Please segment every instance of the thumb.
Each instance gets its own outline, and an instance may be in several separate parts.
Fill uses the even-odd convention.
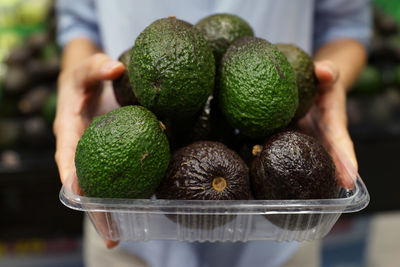
[[[314,68],[316,76],[319,82],[320,87],[324,88],[330,86],[331,86],[338,80],[339,76],[339,71],[335,64],[333,62],[326,60],[322,61],[316,61],[314,64],[315,68]]]
[[[78,83],[84,87],[86,87],[92,84],[102,80],[112,80],[117,78],[123,73],[125,69],[124,65],[120,62],[116,60],[109,58],[106,54],[102,53],[98,53],[86,59],[75,69],[75,73],[76,77]]]

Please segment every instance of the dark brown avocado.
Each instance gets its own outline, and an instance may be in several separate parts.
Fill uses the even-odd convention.
[[[249,174],[247,166],[237,154],[221,143],[209,141],[198,141],[182,148],[178,150],[173,154],[165,177],[156,195],[159,199],[200,200],[245,200],[249,199],[250,195]],[[187,227],[194,228],[207,228],[211,229],[224,224],[232,220],[235,216],[227,215],[195,215],[189,217],[188,215],[168,216],[173,220],[183,224]]]
[[[315,139],[307,135],[294,131],[285,131],[272,136],[266,141],[261,150],[254,149],[256,156],[252,163],[251,170],[251,184],[255,199],[283,200],[306,199],[326,199],[338,197],[339,191],[338,181],[335,175],[335,166],[331,157],[324,147]],[[308,215],[269,215],[268,218],[271,222],[283,228],[293,230],[302,230],[315,227],[319,220],[314,220]],[[318,218],[318,216],[313,216],[313,218]]]
[[[130,49],[127,49],[118,59],[119,61],[123,63],[125,67],[125,71],[123,73],[118,79],[114,80],[113,81],[113,87],[115,96],[117,101],[120,105],[121,106],[133,105],[137,105],[139,104],[137,99],[134,94],[129,79],[128,72],[128,68],[130,60]]]

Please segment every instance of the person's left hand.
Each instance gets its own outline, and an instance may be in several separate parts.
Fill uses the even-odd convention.
[[[313,106],[305,118],[301,119],[299,123],[300,128],[307,131],[309,129],[310,117],[312,117],[319,122],[323,132],[321,141],[325,144],[333,144],[336,149],[342,153],[345,158],[340,160],[350,161],[356,171],[358,166],[354,149],[353,143],[350,137],[347,127],[346,100],[346,90],[340,81],[339,76],[340,74],[336,66],[331,61],[321,61],[319,62],[315,62],[315,71],[319,84],[319,91],[317,97]],[[348,186],[352,186],[352,181],[346,179],[340,176],[342,185]],[[335,163],[338,163],[334,156]]]

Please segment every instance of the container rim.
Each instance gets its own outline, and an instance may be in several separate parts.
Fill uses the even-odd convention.
[[[358,173],[354,167],[341,151],[337,149],[324,133],[331,131],[331,129],[325,125],[320,123],[315,117],[307,116],[306,118],[309,122],[315,135],[320,139],[324,141],[324,145],[330,150],[336,164],[337,169],[340,169],[342,178],[342,191],[339,198],[327,199],[291,200],[176,200],[154,199],[128,199],[106,198],[93,198],[83,196],[77,193],[77,179],[75,171],[68,177],[61,188],[59,196],[60,200],[63,204],[71,209],[88,212],[113,212],[136,213],[161,214],[220,214],[229,215],[274,214],[335,213],[348,213],[360,211],[368,205],[370,198],[367,188]]]
[[[257,214],[286,214],[321,213],[345,213],[356,212],[364,208],[368,205],[370,198],[365,186],[361,179],[357,177],[355,183],[354,189],[350,191],[344,192],[344,197],[332,199],[289,200],[176,200],[154,199],[126,199],[104,198],[92,198],[74,194],[69,186],[63,185],[60,192],[60,199],[63,204],[71,209],[88,212],[113,212],[136,213],[163,214],[240,214],[244,215]]]

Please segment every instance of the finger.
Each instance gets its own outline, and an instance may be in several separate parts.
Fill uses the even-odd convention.
[[[59,132],[57,139],[56,144],[57,149],[55,155],[55,160],[57,164],[60,176],[61,182],[64,183],[66,178],[70,176],[71,172],[73,171],[76,146],[81,134],[71,129],[62,128]]]
[[[319,62],[315,62],[315,73],[320,85],[322,88],[333,85],[337,80],[339,77],[339,73],[338,69],[335,64],[334,64],[330,61],[317,61]]]
[[[98,53],[83,61],[75,70],[74,74],[76,78],[79,85],[86,87],[96,82],[104,80],[112,80],[117,78],[124,72],[125,68],[123,64],[117,60],[113,60],[106,55],[102,53]]]
[[[110,249],[114,248],[115,247],[119,244],[119,241],[105,240],[104,239],[107,248]]]
[[[336,142],[335,143],[336,148],[343,153],[346,160],[350,161],[351,165],[357,170],[358,169],[358,165],[354,148],[354,145],[347,130],[343,129],[342,129],[335,138]]]

